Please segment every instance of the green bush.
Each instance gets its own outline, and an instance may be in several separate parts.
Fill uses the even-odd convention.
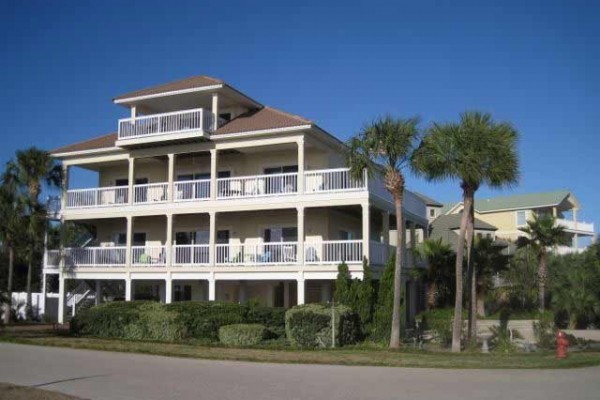
[[[184,327],[184,336],[199,339],[218,340],[219,327],[226,325],[238,324],[246,322],[247,306],[233,303],[215,302],[203,302],[187,301],[185,302],[177,302],[163,306],[168,310],[177,313],[177,322]]]
[[[536,338],[538,347],[545,349],[553,349],[555,346],[555,338],[556,328],[554,318],[555,320],[554,314],[549,311],[545,311],[545,312],[537,314],[537,322],[534,323],[534,331]]]
[[[138,319],[129,324],[124,327],[124,338],[128,339],[137,340],[176,341],[182,339],[184,334],[184,327],[177,319],[178,314],[174,311],[168,310],[160,303],[152,302],[153,303],[144,304],[139,307],[139,312]]]
[[[125,338],[124,327],[137,323],[140,317],[140,307],[152,303],[145,301],[133,301],[131,302],[111,302],[102,304],[83,311],[73,318],[70,325],[72,334],[81,335],[88,335],[113,338]]]
[[[416,317],[422,321],[422,329],[434,331],[437,339],[443,347],[451,344],[452,340],[452,329],[454,310],[450,308],[445,309],[435,309],[421,313]]]
[[[372,339],[376,341],[388,343],[390,339],[394,297],[394,290],[393,286],[394,282],[395,262],[395,253],[388,260],[386,264],[382,275],[379,282],[375,310],[373,316]]]
[[[267,307],[259,305],[248,305],[247,316],[246,314],[245,322],[249,324],[263,324],[266,328],[266,339],[276,339],[285,336],[285,317],[286,309],[282,308]]]
[[[264,325],[258,324],[234,324],[220,327],[218,336],[221,343],[227,345],[244,347],[245,346],[254,346],[260,343],[265,337],[266,329]]]
[[[303,347],[331,347],[332,342],[331,321],[332,314],[331,307],[323,304],[306,304],[294,307],[286,312],[285,319],[285,327],[287,338],[292,345]],[[360,337],[360,324],[358,315],[348,307],[343,305],[338,305],[334,307],[335,323],[335,338],[336,346],[341,346],[356,343]]]

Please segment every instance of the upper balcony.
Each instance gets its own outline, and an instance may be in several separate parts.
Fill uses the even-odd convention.
[[[595,235],[594,224],[576,220],[558,218],[555,223],[564,227],[567,232],[588,235]]]
[[[120,119],[118,123],[118,138],[116,145],[121,147],[140,145],[150,143],[183,140],[193,138],[207,138],[214,127],[214,114],[209,110],[200,108],[196,109],[143,116]]]
[[[308,170],[301,176],[298,172],[220,178],[215,179],[215,189],[211,179],[203,179],[176,181],[171,185],[167,182],[157,182],[133,185],[133,190],[130,194],[128,186],[123,186],[68,190],[66,194],[65,209],[69,210],[151,205],[167,203],[185,203],[203,201],[220,201],[267,198],[286,198],[296,202],[298,195],[308,199],[324,194],[337,195],[341,194],[362,193],[391,202],[391,197],[378,177],[354,179],[347,168],[336,168],[334,169]],[[425,218],[426,207],[420,199],[407,190],[404,197],[404,209],[414,215]]]

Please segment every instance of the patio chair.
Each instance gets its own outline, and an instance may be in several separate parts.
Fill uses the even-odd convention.
[[[283,247],[283,262],[295,262],[296,260],[296,252],[295,250],[296,246],[290,245],[286,245],[284,246]]]

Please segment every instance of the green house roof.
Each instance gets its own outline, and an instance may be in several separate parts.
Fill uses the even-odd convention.
[[[530,209],[535,208],[557,206],[570,196],[574,199],[570,191],[566,190],[560,190],[551,192],[533,193],[518,195],[497,197],[493,198],[483,199],[476,198],[475,203],[476,212],[483,213],[506,210]],[[456,202],[454,203],[445,203],[440,213],[444,214],[448,212],[458,204],[463,202]]]
[[[447,230],[454,230],[460,228],[460,221],[462,216],[459,212],[459,214],[442,215],[434,220],[431,225],[434,230],[438,230],[442,231]],[[484,230],[495,231],[498,229],[496,227],[479,219],[475,218],[474,221],[474,230]]]
[[[536,208],[550,206],[557,206],[567,198],[570,194],[570,192],[565,190],[551,192],[526,194],[510,196],[506,196],[486,199],[476,199],[475,204],[475,208],[478,212],[482,213],[501,210],[524,209]]]
[[[443,204],[427,196],[420,193],[416,192],[413,191],[413,195],[414,194],[426,203],[427,206],[440,207],[444,206],[443,205]]]

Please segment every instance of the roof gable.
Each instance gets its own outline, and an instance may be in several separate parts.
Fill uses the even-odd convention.
[[[117,137],[117,133],[115,132],[87,140],[69,145],[63,146],[50,151],[51,154],[55,154],[94,150],[108,148],[114,148]]]
[[[570,196],[570,192],[566,190],[540,193],[532,193],[519,195],[498,197],[487,199],[475,199],[475,206],[476,210],[482,213],[504,210],[525,209],[529,209],[550,206],[556,206],[563,202],[566,198]]]
[[[222,134],[248,132],[252,131],[274,129],[298,126],[312,125],[311,121],[299,116],[288,113],[269,107],[265,107],[260,109],[250,111],[238,116],[215,131],[213,134],[217,135]]]
[[[183,90],[195,89],[205,87],[224,84],[225,83],[221,80],[207,76],[195,76],[147,88],[126,93],[118,96],[113,99],[113,101],[118,101],[138,97],[155,95],[172,92]]]

